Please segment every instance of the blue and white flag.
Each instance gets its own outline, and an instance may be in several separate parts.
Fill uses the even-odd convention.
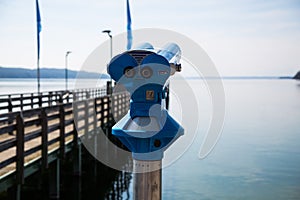
[[[40,33],[42,29],[41,22],[41,20],[40,13],[38,0],[36,0],[36,11],[37,27],[37,57],[39,60],[40,56]]]
[[[131,21],[131,16],[130,11],[129,0],[127,0],[127,50],[130,50],[132,45],[132,36]]]

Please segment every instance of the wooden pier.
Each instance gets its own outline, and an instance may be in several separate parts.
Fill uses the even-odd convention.
[[[60,175],[61,164],[68,158],[72,160],[73,175],[81,176],[82,166],[82,146],[80,138],[87,135],[92,139],[98,134],[97,129],[109,130],[115,122],[114,119],[119,119],[126,114],[129,108],[129,95],[125,92],[110,94],[112,90],[109,84],[107,88],[88,89],[65,91],[45,92],[38,94],[34,93],[26,94],[0,95],[0,193],[4,191],[8,191],[14,188],[15,199],[21,199],[22,186],[26,183],[26,180],[38,172],[43,173],[49,172],[49,197],[55,199],[60,197]],[[130,176],[120,171],[121,175],[119,179],[125,183]],[[117,180],[117,184],[119,192],[125,190]],[[109,134],[110,140],[117,140]],[[106,195],[116,195],[115,191]],[[50,166],[54,166],[54,169],[49,170]],[[111,116],[114,111],[114,117]]]

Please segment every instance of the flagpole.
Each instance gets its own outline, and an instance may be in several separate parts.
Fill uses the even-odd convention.
[[[127,20],[127,50],[130,50],[132,46],[132,34],[131,23],[132,25],[131,19],[131,15],[130,11],[129,0],[127,0],[126,3]]]
[[[37,83],[38,93],[40,93],[40,61],[38,57],[37,62]]]
[[[38,0],[36,0],[36,11],[37,33],[37,88],[39,94],[40,92],[40,40],[41,24],[41,20],[39,7]]]

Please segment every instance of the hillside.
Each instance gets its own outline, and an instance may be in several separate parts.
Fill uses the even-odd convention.
[[[16,68],[0,67],[0,78],[36,78],[37,76],[37,71],[36,69]],[[81,71],[68,70],[68,78],[73,79],[77,77],[84,78],[88,79],[93,78],[100,78],[100,77],[104,78],[108,78],[110,77],[106,74],[102,74],[89,72]],[[41,68],[40,70],[40,74],[41,78],[56,78],[60,79],[61,78],[65,78],[65,69],[45,68]]]
[[[300,70],[293,78],[293,79],[297,79],[300,80]]]

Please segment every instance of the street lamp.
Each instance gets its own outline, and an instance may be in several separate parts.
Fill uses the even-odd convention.
[[[73,52],[69,51],[67,51],[65,57],[65,86],[66,92],[68,89],[68,55]]]
[[[110,58],[112,58],[112,35],[110,34],[111,32],[111,30],[103,30],[102,33],[107,33],[110,38]]]
[[[102,33],[105,33],[109,36],[110,40],[110,59],[112,59],[112,35],[110,34],[111,32],[111,30],[103,30]],[[112,88],[110,87],[114,86],[112,84],[112,78],[110,78],[109,84],[106,86],[108,86],[107,88],[107,92],[111,94],[112,92]]]

